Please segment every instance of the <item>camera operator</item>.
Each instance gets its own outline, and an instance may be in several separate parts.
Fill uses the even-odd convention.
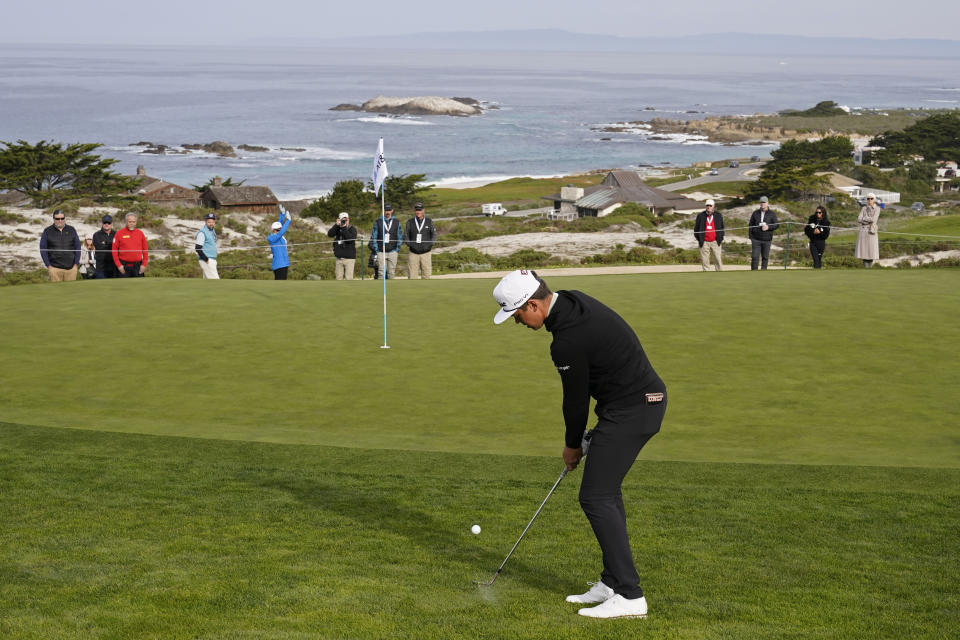
[[[328,230],[328,237],[333,238],[333,249],[336,260],[335,269],[335,276],[337,280],[352,280],[353,276],[356,254],[356,242],[358,235],[357,228],[350,224],[348,212],[341,212],[335,225]]]

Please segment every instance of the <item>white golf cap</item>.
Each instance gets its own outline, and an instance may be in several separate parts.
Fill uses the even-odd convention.
[[[345,219],[349,218],[349,214],[346,212],[341,212],[338,216],[338,220]]]
[[[493,296],[501,308],[496,314],[494,320],[495,324],[500,324],[510,317],[532,297],[539,287],[540,283],[530,270],[516,270],[503,277],[493,291]]]
[[[705,206],[715,206],[715,203],[713,199],[707,199],[705,203]]]
[[[282,228],[282,224],[278,221],[272,222],[271,229],[274,230]]]
[[[876,197],[874,193],[868,193],[866,197],[869,199],[876,199]]]

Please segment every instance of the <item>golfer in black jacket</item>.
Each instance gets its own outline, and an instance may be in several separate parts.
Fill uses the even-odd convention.
[[[551,355],[562,381],[565,442],[562,457],[568,469],[575,468],[583,455],[581,443],[587,423],[591,395],[596,401],[595,412],[598,418],[585,464],[579,497],[581,506],[593,529],[602,551],[603,567],[600,580],[585,593],[566,597],[568,602],[599,605],[578,610],[581,615],[600,618],[646,617],[647,605],[632,558],[621,491],[622,481],[645,443],[659,431],[666,408],[666,387],[652,367],[634,331],[618,314],[598,301],[579,291],[551,291],[534,271],[518,270],[506,275],[494,289],[494,296],[501,308],[494,320],[498,325],[513,315],[516,322],[537,331],[542,325],[552,334]]]

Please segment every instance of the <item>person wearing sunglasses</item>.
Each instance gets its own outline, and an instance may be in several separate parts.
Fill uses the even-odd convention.
[[[48,271],[50,282],[76,281],[81,254],[81,242],[75,228],[65,223],[65,213],[58,209],[53,212],[53,223],[42,232],[39,245],[41,258]]]
[[[810,242],[809,247],[815,269],[820,269],[822,264],[822,257],[825,250],[825,241],[830,233],[830,224],[825,207],[821,206],[817,206],[813,215],[810,216],[804,230]]]
[[[879,258],[878,223],[880,208],[877,204],[875,194],[869,192],[866,204],[861,209],[857,220],[859,224],[855,252],[855,257],[862,260],[865,267],[870,268],[875,260]]]

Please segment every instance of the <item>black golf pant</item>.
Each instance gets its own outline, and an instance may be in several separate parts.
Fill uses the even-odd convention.
[[[812,240],[811,241],[809,246],[813,262],[813,268],[817,269],[821,268],[822,262],[822,256],[825,250],[825,241],[821,240],[819,242]]]
[[[751,266],[751,270],[757,270],[759,264],[761,269],[767,270],[772,241],[765,241],[752,239]]]
[[[663,403],[616,410],[604,410],[595,429],[585,461],[579,496],[580,504],[592,527],[602,551],[603,570],[600,577],[603,583],[625,598],[632,599],[644,596],[634,564],[627,531],[626,516],[621,490],[622,481],[642,448],[659,429],[666,410],[666,389],[661,389],[664,393]]]

